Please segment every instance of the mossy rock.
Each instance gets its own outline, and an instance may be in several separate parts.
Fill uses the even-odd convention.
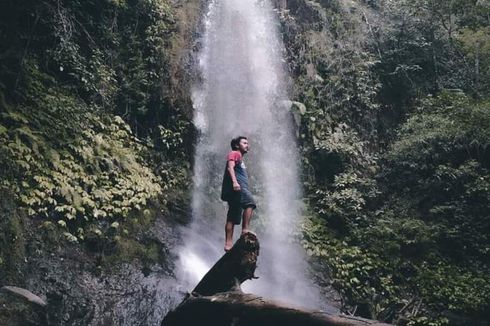
[[[7,291],[3,291],[3,288],[0,292],[0,325],[17,326],[41,326],[48,325],[46,312],[44,307],[35,303],[30,302],[23,297],[19,296]]]
[[[0,284],[10,281],[10,280],[18,277],[21,273],[24,263],[25,252],[24,229],[24,224],[22,218],[17,209],[13,201],[13,195],[9,192],[4,190],[0,190]]]

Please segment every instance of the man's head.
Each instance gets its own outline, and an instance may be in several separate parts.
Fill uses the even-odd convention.
[[[238,136],[238,137],[232,139],[231,142],[231,146],[232,150],[237,150],[241,152],[243,154],[247,153],[249,149],[249,145],[248,142],[247,137],[242,136]]]

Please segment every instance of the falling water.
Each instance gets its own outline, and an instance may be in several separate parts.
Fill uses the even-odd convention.
[[[319,307],[319,295],[309,278],[303,252],[293,239],[301,213],[300,191],[298,175],[298,156],[293,133],[293,127],[288,106],[286,84],[287,76],[284,72],[282,56],[283,46],[278,35],[277,20],[270,2],[266,0],[211,0],[204,21],[204,32],[199,58],[199,68],[200,79],[193,92],[195,115],[194,121],[200,133],[195,155],[194,186],[192,207],[193,221],[184,234],[185,245],[180,251],[180,282],[190,290],[223,254],[224,238],[224,228],[227,205],[219,199],[226,154],[230,151],[230,139],[241,134],[247,136],[250,144],[250,151],[244,158],[258,207],[250,227],[257,231],[261,246],[257,275],[259,279],[244,284],[245,291],[303,306]],[[235,227],[235,241],[240,232],[240,227]]]

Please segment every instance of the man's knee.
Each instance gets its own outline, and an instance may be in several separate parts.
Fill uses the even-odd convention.
[[[246,207],[248,208],[244,208],[243,213],[243,217],[248,217],[252,215],[253,213],[254,208],[252,207]]]

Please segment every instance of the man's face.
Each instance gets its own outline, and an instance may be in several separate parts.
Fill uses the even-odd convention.
[[[241,139],[238,145],[239,145],[239,151],[243,153],[247,153],[249,149],[249,144],[247,139]]]

